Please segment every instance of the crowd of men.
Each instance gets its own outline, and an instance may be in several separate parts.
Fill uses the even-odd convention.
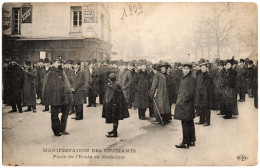
[[[107,60],[101,61],[94,59],[90,61],[70,60],[62,61],[60,57],[56,57],[53,62],[47,59],[41,60],[37,62],[26,61],[22,64],[16,57],[9,60],[5,60],[3,66],[3,103],[13,107],[10,112],[23,112],[22,107],[29,107],[24,111],[31,111],[36,112],[36,99],[41,99],[41,104],[45,106],[43,112],[50,111],[51,113],[52,128],[55,136],[70,134],[65,131],[67,119],[69,114],[75,114],[74,120],[83,120],[83,105],[88,102],[87,107],[97,107],[96,99],[99,98],[99,103],[103,105],[102,117],[106,118],[106,123],[113,123],[113,130],[107,134],[108,137],[118,137],[117,133],[118,121],[123,119],[129,117],[128,109],[133,108],[138,110],[138,115],[140,120],[145,120],[151,117],[155,117],[157,123],[164,125],[170,122],[173,117],[182,121],[183,133],[183,142],[179,145],[175,146],[179,148],[189,148],[189,146],[195,146],[195,132],[193,120],[195,116],[199,116],[200,120],[197,124],[206,126],[210,126],[210,122],[211,110],[220,110],[219,115],[224,115],[223,119],[230,119],[234,116],[238,115],[237,101],[244,102],[247,94],[254,99],[255,108],[257,108],[258,88],[257,80],[258,74],[258,66],[254,64],[252,60],[246,59],[241,59],[238,61],[233,58],[229,60],[216,60],[212,63],[202,58],[198,62],[186,63],[176,62],[172,64],[162,61],[156,64],[143,60],[126,62],[122,61],[111,61]],[[62,112],[62,118],[59,120],[58,114]],[[176,104],[175,109],[171,110],[172,104]],[[149,117],[145,115],[148,108],[149,110]]]

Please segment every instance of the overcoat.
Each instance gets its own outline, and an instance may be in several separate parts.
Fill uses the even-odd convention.
[[[226,110],[232,112],[232,115],[238,115],[237,97],[236,88],[236,71],[232,69],[228,69],[230,70],[226,70],[223,82],[222,84],[224,97],[224,101]]]
[[[130,117],[128,109],[124,95],[120,85],[114,82],[109,84],[104,96],[104,101],[102,113],[102,118],[104,118],[106,119],[106,123],[114,123],[115,121],[122,120],[125,118],[126,118]]]
[[[223,99],[223,94],[222,89],[223,91],[221,84],[224,78],[225,70],[224,68],[220,70],[215,74],[213,81],[213,88],[212,105],[212,110],[219,110],[220,104]]]
[[[149,101],[148,103],[149,97],[149,76],[146,71],[139,70],[138,73],[135,74],[134,81],[134,85],[133,85],[135,92],[135,103],[136,107],[140,108],[145,109],[149,107]]]
[[[195,92],[196,84],[196,79],[193,77],[191,71],[190,73],[182,78],[178,94],[175,110],[174,115],[174,119],[176,119],[184,121],[190,121],[195,118],[194,101]]]
[[[79,71],[74,71],[74,73],[71,73],[71,74],[69,78],[70,84],[71,86],[75,91],[72,92],[73,96],[73,105],[81,105],[86,103],[85,88],[86,81],[84,73],[82,71],[78,70]]]
[[[237,73],[236,80],[235,78],[236,82],[236,89],[237,93],[242,90],[244,92],[246,92],[247,88],[247,80],[246,82],[247,71],[245,67],[236,67],[236,69],[235,69]]]
[[[37,70],[35,69],[29,68],[28,71],[24,71],[24,77],[23,94],[23,105],[27,106],[36,105],[36,91],[37,75]]]
[[[123,91],[126,101],[127,102],[129,102],[130,96],[130,87],[132,83],[132,79],[133,80],[131,72],[128,70],[124,70],[123,72],[119,72],[117,75],[117,81],[118,83],[121,87]]]
[[[108,77],[110,72],[110,68],[106,65],[103,65],[99,67],[99,92],[104,93],[106,90],[108,86]]]
[[[91,74],[89,69],[86,71],[89,71],[85,74],[87,74],[88,77],[89,75],[89,79],[87,79],[89,82],[89,86],[88,84],[89,89],[93,89],[91,90],[93,91],[91,96],[96,97],[98,96],[99,90],[99,81],[98,70],[95,68],[94,67]]]
[[[213,83],[209,73],[208,72],[202,73],[200,70],[197,74],[196,83],[195,97],[194,101],[195,103],[195,107],[199,107],[205,109],[210,109],[212,101],[211,102],[212,98],[213,88]]]
[[[158,73],[154,74],[153,80],[149,95],[150,95],[150,97],[154,99],[154,107],[155,113],[166,114],[170,113],[170,107],[168,93],[167,87],[166,80],[165,76],[160,72],[156,72]]]
[[[174,83],[174,79],[172,75],[170,74],[164,73],[164,74],[166,78],[167,87],[169,99],[170,106],[171,105],[174,103],[174,100],[176,96]]]
[[[173,103],[176,103],[177,99],[177,97],[181,81],[182,77],[182,70],[178,69],[174,70],[173,76],[174,78],[174,84],[175,88],[174,86],[175,94],[176,96],[174,98]]]
[[[22,102],[22,94],[24,79],[24,73],[21,67],[16,64],[14,65],[10,65],[8,69],[8,78],[11,80],[8,80],[8,86],[9,84],[8,91],[6,94],[7,96],[7,103],[8,105],[21,104]]]
[[[67,104],[71,104],[73,103],[73,99],[71,86],[68,78],[66,74],[62,69],[57,69],[59,68],[52,67],[46,75],[43,84],[42,103],[42,104],[47,105],[52,105],[54,106]]]

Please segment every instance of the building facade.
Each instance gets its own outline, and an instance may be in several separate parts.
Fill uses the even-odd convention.
[[[3,37],[3,58],[9,58],[13,56],[17,57],[22,60],[38,61],[40,59],[48,58],[52,61],[57,55],[61,56],[65,60],[78,58],[83,61],[93,59],[102,60],[110,56],[112,46],[111,41],[109,8],[107,3],[74,2],[64,3],[41,3],[5,3],[3,6],[3,25],[2,29]]]

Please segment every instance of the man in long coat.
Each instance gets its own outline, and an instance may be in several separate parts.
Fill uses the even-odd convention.
[[[156,123],[166,124],[170,122],[171,118],[170,111],[169,99],[168,94],[166,79],[165,77],[160,71],[161,66],[158,64],[154,64],[153,69],[154,69],[154,73],[153,82],[150,91],[149,95],[152,99],[153,97],[154,104],[154,108],[156,120]]]
[[[21,112],[22,114],[22,94],[24,79],[24,74],[23,70],[17,63],[18,60],[16,58],[12,58],[11,64],[8,69],[9,74],[8,76],[10,79],[8,83],[8,84],[10,87],[10,89],[7,94],[7,104],[12,106],[12,110],[8,113],[17,112],[17,107],[20,114]]]
[[[80,71],[80,62],[79,60],[75,60],[73,64],[73,69],[74,71],[69,78],[70,84],[72,89],[73,99],[72,107],[76,114],[76,117],[72,119],[78,120],[82,120],[83,118],[83,104],[87,103],[86,102],[85,91],[85,87],[86,81],[85,76],[83,71]]]
[[[138,111],[139,119],[143,120],[146,119],[145,116],[145,112],[146,110],[149,106],[149,100],[148,102],[149,96],[149,77],[146,70],[146,65],[147,64],[143,63],[141,68],[135,76],[134,79],[134,84],[135,96],[136,94],[135,98],[136,106],[138,107]]]
[[[70,134],[65,130],[66,128],[67,120],[69,112],[70,106],[72,104],[73,100],[72,93],[72,89],[68,78],[65,72],[63,71],[61,63],[61,59],[58,55],[55,59],[53,66],[50,70],[46,75],[43,85],[42,103],[46,105],[51,105],[51,117],[52,129],[55,136],[61,136],[62,134],[65,135]],[[59,115],[60,111],[62,113],[61,120],[59,119]]]
[[[89,83],[88,87],[89,87],[88,97],[89,96],[88,100],[88,104],[87,107],[92,107],[90,106],[96,107],[96,97],[98,97],[99,81],[98,73],[97,68],[92,67],[94,66],[93,62],[91,63],[90,64],[88,68]]]
[[[180,62],[176,62],[175,64],[177,67],[178,68],[174,71],[173,75],[175,83],[174,81],[175,90],[174,88],[175,92],[175,95],[178,95],[178,93],[182,77],[182,67]],[[177,96],[176,96],[173,101],[173,103],[176,103],[177,99]]]
[[[223,80],[225,71],[224,67],[224,63],[221,59],[220,62],[219,60],[217,64],[218,66],[218,71],[214,77],[213,82],[213,95],[212,106],[213,106],[215,107],[211,109],[217,110],[220,110],[223,99],[223,95],[222,88],[221,84]]]
[[[128,109],[126,102],[121,86],[117,83],[116,82],[116,74],[112,73],[110,74],[109,75],[109,84],[107,89],[105,93],[104,100],[103,108],[102,113],[102,118],[104,118],[106,119],[106,123],[113,123],[113,130],[109,132],[108,133],[107,137],[117,137],[118,135],[117,128],[118,130],[119,121],[124,119],[130,117]]]
[[[226,72],[224,78],[222,85],[224,93],[224,102],[222,110],[224,112],[220,112],[225,114],[224,119],[231,119],[232,117],[232,115],[238,115],[237,99],[236,88],[236,71],[233,69],[232,68],[233,63],[232,60],[227,60],[225,63]]]
[[[28,109],[25,111],[31,111],[33,108],[33,112],[36,112],[36,90],[37,74],[37,70],[35,69],[30,61],[27,61],[25,66],[24,75],[23,95],[23,104],[24,106],[28,106]]]
[[[133,79],[130,71],[128,70],[126,65],[124,64],[126,63],[121,63],[120,66],[120,71],[117,75],[117,81],[121,87],[123,91],[128,107],[129,106],[130,94],[130,90]]]
[[[236,68],[237,74],[237,86],[236,86],[238,94],[239,94],[239,100],[240,102],[244,102],[245,101],[246,87],[247,89],[246,75],[247,71],[245,67],[245,61],[242,59],[240,59],[240,63],[239,67]]]
[[[183,139],[182,143],[180,145],[176,145],[177,148],[189,148],[189,146],[195,146],[196,137],[195,136],[195,130],[193,118],[194,119],[195,117],[194,100],[196,84],[196,80],[192,75],[191,71],[192,65],[188,63],[184,63],[182,68],[183,74],[183,78],[182,78],[178,94],[178,96],[175,109],[174,118],[182,121]]]
[[[196,83],[196,88],[195,105],[196,109],[200,112],[198,112],[200,115],[200,121],[197,123],[195,124],[204,124],[204,126],[209,126],[210,124],[210,119],[211,111],[210,111],[212,95],[213,85],[212,80],[208,71],[207,70],[207,66],[209,66],[205,63],[204,63],[200,65],[200,69],[197,74]]]
[[[103,64],[99,67],[99,98],[100,104],[103,104],[104,99],[104,95],[106,90],[108,86],[108,76],[110,72],[110,68],[108,66],[108,60],[104,60]]]
[[[39,86],[40,85],[43,87],[44,80],[46,76],[46,75],[49,71],[51,67],[49,59],[45,58],[44,61],[44,67],[42,73],[41,78],[39,82]],[[42,103],[42,106],[43,104],[45,108],[44,108],[43,112],[45,112],[49,111],[49,105],[46,105]],[[42,91],[42,88],[41,89]]]

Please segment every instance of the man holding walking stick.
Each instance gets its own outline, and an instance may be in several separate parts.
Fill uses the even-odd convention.
[[[169,123],[171,119],[170,110],[169,100],[168,96],[166,80],[165,76],[160,72],[160,65],[158,64],[154,64],[153,66],[154,76],[151,89],[150,90],[150,96],[153,100],[155,113],[156,121],[156,123],[160,123],[163,125]]]

